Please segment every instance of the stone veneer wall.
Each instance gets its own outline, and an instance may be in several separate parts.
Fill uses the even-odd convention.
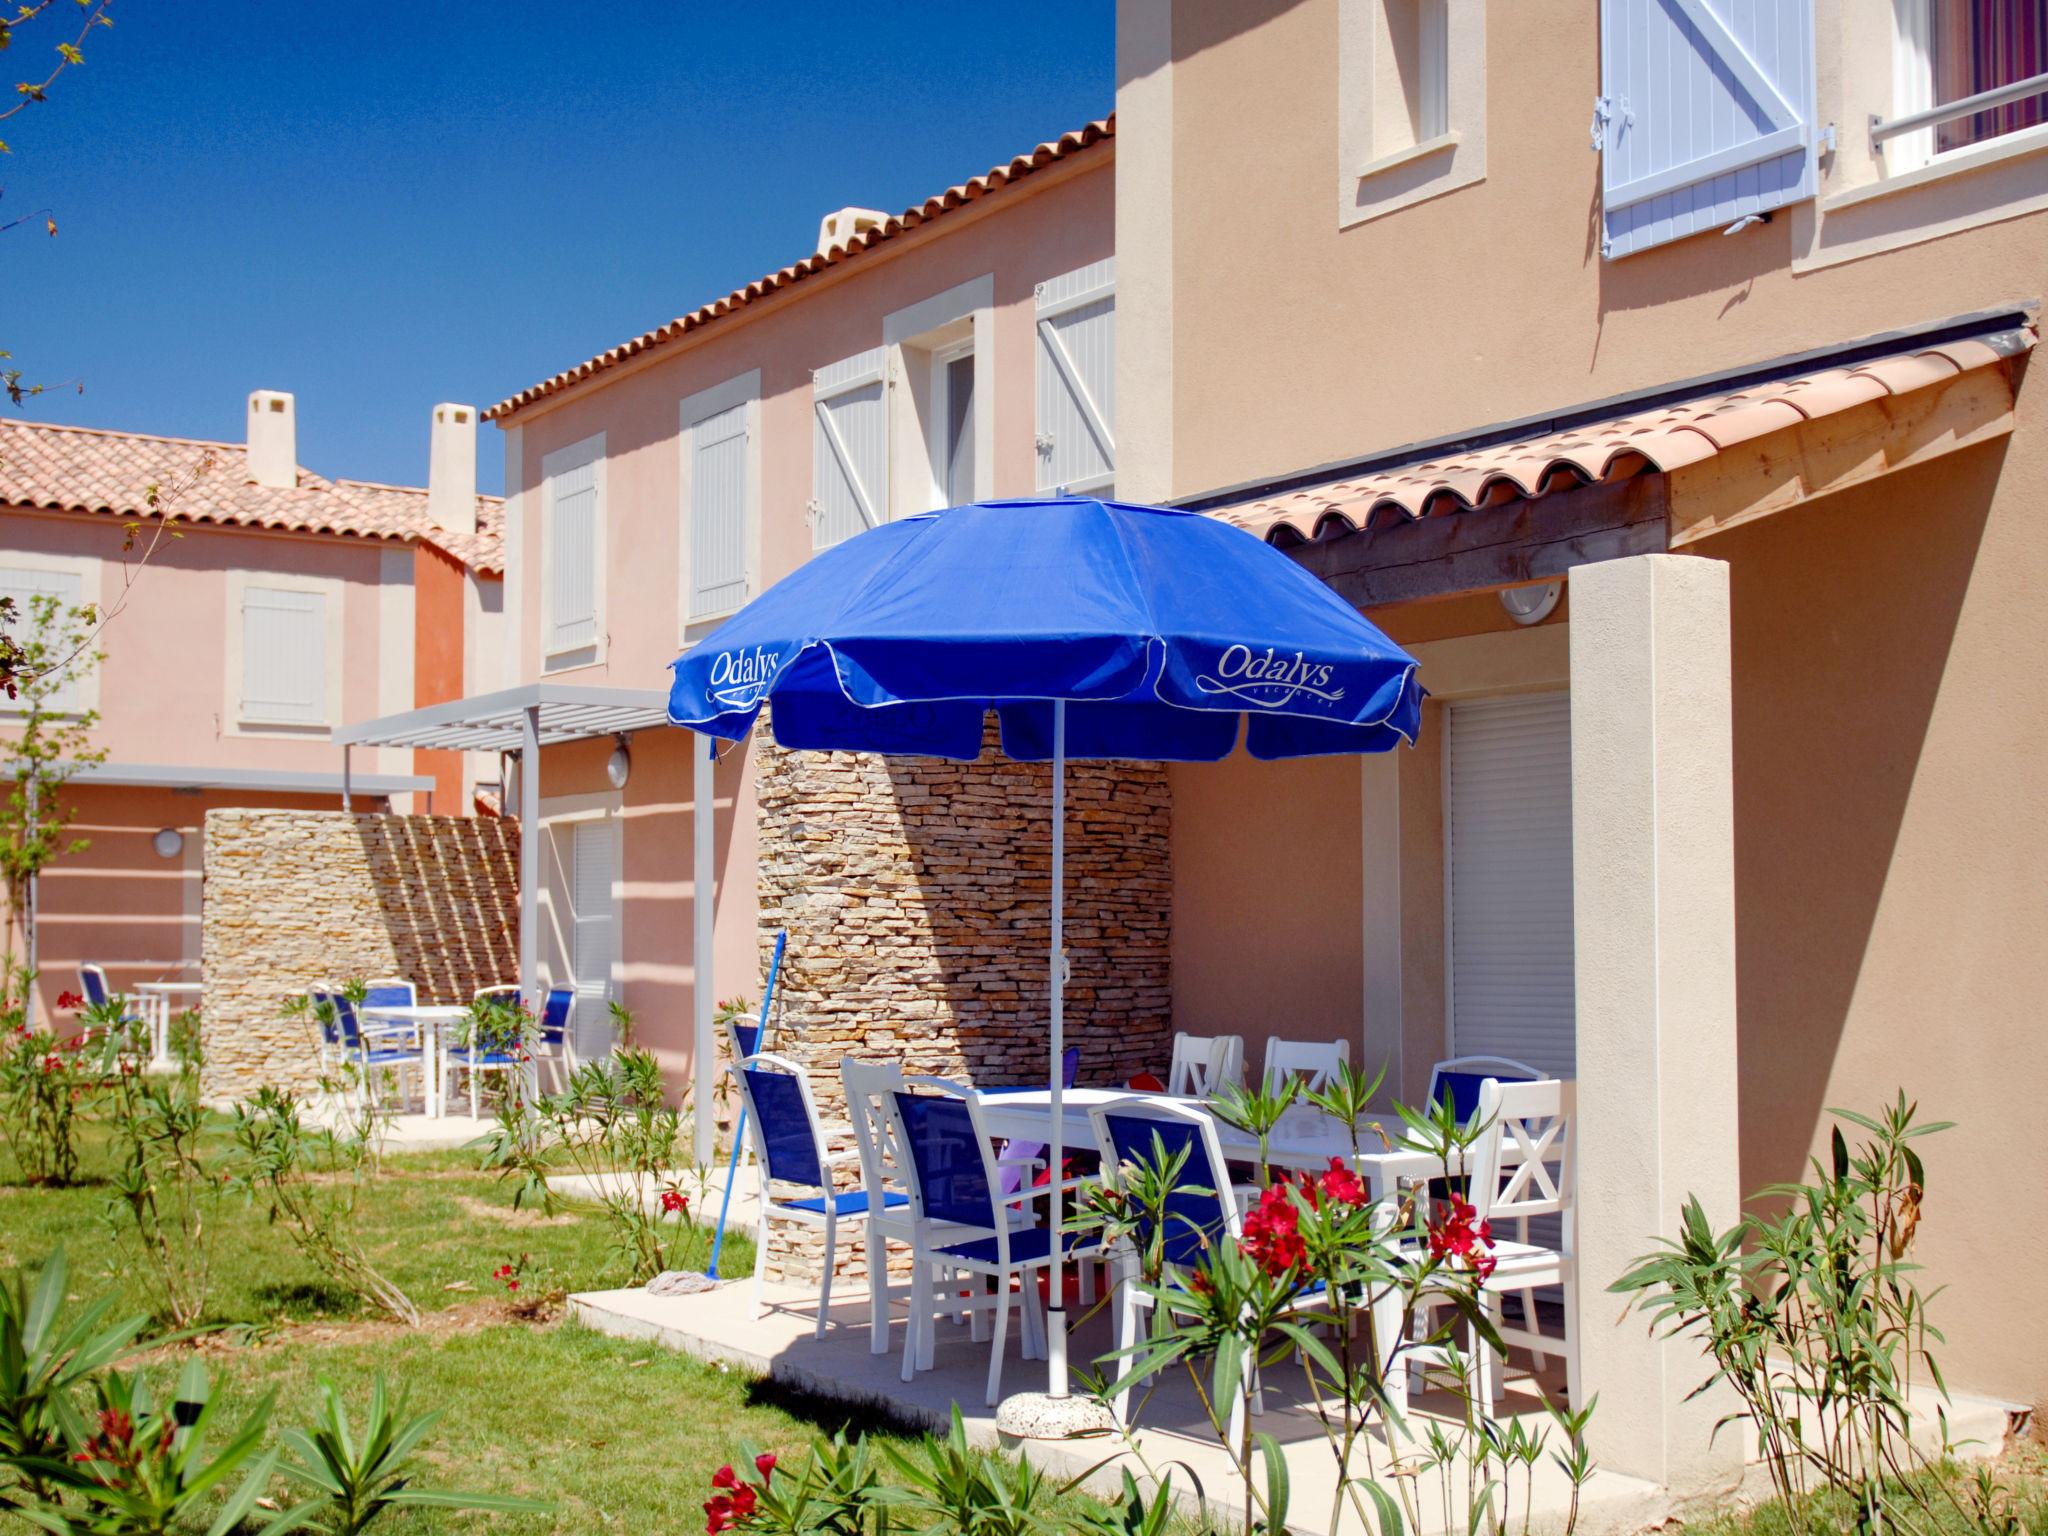
[[[1049,1021],[1050,770],[985,753],[975,764],[887,759],[874,754],[784,752],[758,733],[759,895],[763,969],[777,929],[788,929],[775,1050],[805,1063],[826,1119],[845,1115],[838,1064],[846,1054],[899,1062],[907,1073],[963,1078],[982,1085],[1045,1080]],[[1171,1045],[1169,787],[1162,764],[1084,763],[1068,766],[1065,921],[1072,976],[1066,990],[1065,1037],[1080,1048],[1082,1083],[1120,1082],[1138,1070],[1164,1071]],[[815,1272],[816,1242],[799,1237],[787,1273]]]
[[[311,1087],[319,1067],[310,1024],[281,1018],[280,1002],[318,982],[396,974],[415,981],[422,1003],[467,1003],[478,987],[517,980],[518,825],[515,820],[229,808],[205,815],[202,950],[206,988],[202,1018],[206,1092],[215,1098],[238,1097],[265,1083]]]

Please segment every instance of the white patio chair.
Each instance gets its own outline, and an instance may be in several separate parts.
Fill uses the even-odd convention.
[[[1167,1082],[1167,1092],[1176,1096],[1205,1097],[1225,1083],[1241,1084],[1243,1080],[1244,1040],[1239,1034],[1204,1037],[1175,1032]]]
[[[751,1292],[756,1317],[762,1315],[764,1276],[772,1222],[781,1222],[823,1229],[824,1249],[814,1336],[823,1339],[828,1319],[839,1219],[868,1219],[868,1192],[836,1189],[835,1170],[858,1159],[858,1149],[828,1150],[805,1068],[787,1057],[756,1053],[727,1068],[739,1085],[761,1178],[757,1201],[756,1261]],[[908,1205],[907,1196],[884,1194],[884,1204]],[[775,1194],[776,1186],[814,1192],[796,1196]]]
[[[1540,1368],[1550,1354],[1564,1355],[1567,1400],[1574,1408],[1582,1405],[1575,1230],[1577,1180],[1573,1082],[1556,1078],[1506,1082],[1490,1078],[1482,1083],[1476,1113],[1485,1128],[1470,1149],[1470,1194],[1475,1224],[1491,1221],[1496,1233],[1505,1222],[1555,1217],[1559,1241],[1553,1246],[1497,1238],[1492,1247],[1497,1266],[1481,1288],[1482,1299],[1504,1343],[1528,1348]],[[1536,1287],[1558,1287],[1562,1295],[1563,1337],[1544,1335],[1531,1300]],[[1483,1404],[1500,1397],[1502,1371],[1489,1350],[1472,1341],[1477,1374],[1475,1390]],[[1520,1292],[1525,1310],[1523,1327],[1507,1327],[1500,1314],[1499,1297]],[[1410,1353],[1411,1383],[1443,1359],[1441,1350],[1431,1347]]]
[[[918,1367],[928,1366],[935,1310],[934,1274],[942,1268],[988,1277],[996,1283],[993,1297],[969,1301],[968,1306],[990,1305],[995,1315],[985,1401],[992,1407],[998,1402],[1013,1283],[1022,1301],[1024,1358],[1043,1358],[1046,1343],[1036,1273],[1051,1268],[1057,1253],[1075,1261],[1101,1257],[1100,1239],[1090,1234],[1061,1233],[1056,1251],[1053,1232],[1042,1226],[1015,1226],[1013,1212],[1050,1191],[1051,1186],[1028,1186],[1007,1197],[1001,1191],[997,1161],[975,1097],[956,1085],[914,1078],[887,1096],[897,1147],[904,1153],[918,1225],[913,1230],[911,1327],[906,1337],[901,1379],[910,1381]],[[953,1228],[966,1229],[966,1238],[949,1235]]]
[[[1286,1077],[1301,1078],[1305,1090],[1320,1091],[1326,1088],[1349,1056],[1349,1041],[1344,1039],[1332,1041],[1292,1041],[1273,1037],[1267,1043],[1262,1081],[1270,1092]]]

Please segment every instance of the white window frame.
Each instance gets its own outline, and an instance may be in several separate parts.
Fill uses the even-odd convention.
[[[973,358],[974,340],[970,337],[934,349],[931,354],[931,403],[932,431],[928,439],[928,455],[932,484],[933,508],[941,508],[949,504],[946,484],[948,451],[947,431],[951,415],[950,365],[962,359]],[[971,419],[967,425],[970,436],[976,435],[977,421]],[[975,463],[976,478],[979,482],[979,456],[977,451]]]
[[[992,273],[978,276],[883,317],[891,460],[896,463],[925,462],[932,470],[926,476],[892,475],[885,518],[890,519],[928,511],[945,504],[938,468],[944,422],[933,363],[937,354],[971,348],[974,361],[974,498],[982,501],[995,495],[995,421],[994,282]],[[918,410],[920,396],[927,406],[924,414]]]
[[[713,614],[693,615],[693,487],[696,427],[703,421],[739,406],[746,406],[745,425],[746,436],[744,501],[746,600],[758,593],[761,566],[761,371],[756,368],[683,398],[679,404],[678,588],[679,639],[688,644],[709,626],[729,616],[740,604]]]
[[[346,585],[341,579],[253,569],[233,569],[227,572],[226,698],[223,735],[256,738],[324,739],[343,719],[343,694]],[[247,592],[252,588],[314,594],[323,598],[324,642],[324,722],[302,723],[251,719],[244,713],[246,606]]]
[[[626,967],[624,935],[625,855],[623,790],[594,792],[541,798],[539,820],[543,836],[539,887],[535,892],[537,928],[541,936],[536,957],[541,989],[570,983],[567,975],[557,975],[549,960],[557,955],[568,968],[574,965],[574,840],[578,826],[596,822],[608,826],[614,839],[613,883],[611,893],[613,929],[607,988],[610,1000],[622,1003]]]
[[[1486,132],[1485,0],[1412,0],[1423,8],[1423,26],[1440,25],[1442,73],[1426,72],[1420,84],[1422,135],[1408,143],[1377,142],[1381,37],[1387,0],[1339,0],[1338,41],[1339,118],[1338,221],[1342,229],[1482,181],[1485,176]]]
[[[542,673],[564,672],[605,663],[608,638],[607,603],[608,506],[606,433],[600,432],[542,456],[542,560],[540,598],[541,622],[540,635]],[[556,536],[553,487],[558,476],[586,464],[594,464],[595,507],[593,515],[592,598],[596,634],[589,644],[559,651],[551,649],[555,625],[552,609],[552,577]]]
[[[0,554],[0,564],[12,569],[77,576],[79,580],[79,606],[92,606],[97,611],[101,602],[103,565],[99,559],[88,556],[65,556],[11,550]],[[101,665],[91,666],[77,682],[76,708],[53,712],[61,718],[73,718],[99,709]],[[0,716],[18,717],[26,712],[26,701],[0,693]],[[18,613],[15,626],[18,634],[27,615]],[[104,647],[105,639],[103,635],[99,643]]]
[[[1961,169],[2048,145],[2048,123],[1938,153],[1934,148],[1937,125],[1931,125],[1882,141],[1872,140],[1872,149],[1887,179],[1924,171]],[[1896,119],[1934,107],[1931,50],[1932,0],[1892,0],[1891,11],[1892,94],[1889,116]]]

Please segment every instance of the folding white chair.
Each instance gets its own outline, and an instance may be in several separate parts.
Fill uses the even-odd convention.
[[[1508,1221],[1556,1218],[1557,1246],[1496,1238],[1491,1247],[1497,1265],[1481,1287],[1481,1297],[1504,1343],[1529,1349],[1539,1370],[1551,1354],[1564,1355],[1567,1399],[1573,1407],[1581,1406],[1578,1288],[1575,1258],[1576,1172],[1573,1082],[1556,1078],[1506,1082],[1490,1078],[1482,1082],[1476,1113],[1484,1128],[1470,1150],[1470,1194],[1475,1226],[1489,1221],[1496,1232]],[[1563,1337],[1543,1334],[1532,1300],[1535,1287],[1557,1286],[1562,1294]],[[1475,1339],[1473,1350],[1478,1373],[1476,1388],[1481,1403],[1496,1402],[1501,1392],[1501,1369]],[[1512,1292],[1523,1295],[1523,1327],[1508,1327],[1501,1318],[1498,1298]],[[1411,1379],[1441,1360],[1441,1351],[1426,1349],[1411,1353]]]
[[[1203,1037],[1176,1031],[1167,1081],[1167,1093],[1177,1096],[1205,1097],[1226,1083],[1241,1084],[1243,1077],[1244,1045],[1242,1035]]]
[[[1335,1041],[1295,1041],[1273,1038],[1268,1040],[1262,1079],[1268,1091],[1273,1091],[1284,1078],[1295,1077],[1302,1079],[1304,1089],[1318,1091],[1326,1088],[1349,1057],[1349,1041],[1341,1038]]]

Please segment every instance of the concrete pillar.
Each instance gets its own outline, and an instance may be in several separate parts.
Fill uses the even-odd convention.
[[[1173,483],[1173,392],[1173,0],[1122,0],[1117,6],[1116,268],[1116,495],[1127,502],[1161,501],[1183,489]]]
[[[1682,1201],[1697,1194],[1717,1229],[1734,1221],[1739,1205],[1730,653],[1727,566],[1690,556],[1648,555],[1581,566],[1571,574],[1570,669],[1579,1139],[1579,1307],[1584,1388],[1600,1397],[1591,1433],[1602,1466],[1664,1484],[1681,1496],[1732,1487],[1741,1475],[1743,1435],[1711,1432],[1734,1399],[1720,1391],[1685,1401],[1709,1372],[1697,1341],[1658,1342],[1606,1287],[1638,1256],[1675,1231]]]

